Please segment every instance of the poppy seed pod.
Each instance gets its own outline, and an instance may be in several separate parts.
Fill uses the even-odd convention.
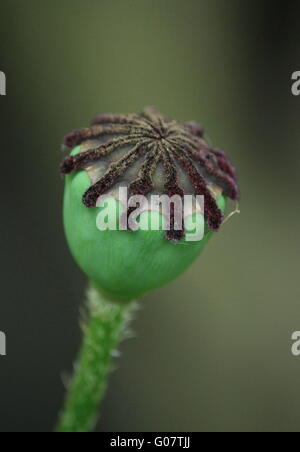
[[[132,300],[173,280],[193,262],[203,249],[209,238],[222,224],[227,198],[235,200],[239,197],[235,171],[223,151],[209,147],[204,140],[202,127],[194,122],[183,123],[165,118],[153,108],[145,108],[141,114],[116,115],[104,114],[97,116],[90,127],[74,131],[65,137],[65,147],[72,152],[61,164],[61,171],[65,176],[64,215],[64,227],[71,252],[79,266],[97,288],[110,298],[117,300]],[[160,204],[150,204],[136,215],[136,231],[129,225],[128,218],[135,211],[130,203],[125,206],[120,197],[120,189],[126,189],[128,198],[139,197],[135,207],[141,207],[141,196],[150,201],[151,196],[165,195],[170,199],[175,196],[182,200],[188,195],[204,196],[203,208],[193,210],[187,215],[182,212],[182,222],[179,228],[173,201],[169,205],[168,228]],[[193,241],[187,241],[187,232],[192,231],[196,223],[203,224],[203,238]],[[116,227],[99,227],[99,217],[117,220],[112,222]],[[120,227],[125,214],[127,228]],[[156,221],[159,227],[154,230],[149,225]]]

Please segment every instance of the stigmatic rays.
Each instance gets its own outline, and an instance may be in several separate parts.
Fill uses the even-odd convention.
[[[141,195],[146,195],[158,189],[155,175],[159,170],[162,175],[159,190],[170,197],[177,195],[183,198],[185,194],[203,195],[205,200],[204,213],[207,224],[210,230],[218,230],[223,220],[223,215],[217,205],[216,199],[213,193],[212,186],[217,185],[229,199],[235,200],[239,199],[236,171],[223,151],[208,146],[203,137],[203,128],[195,122],[182,123],[164,118],[156,109],[148,107],[139,114],[99,114],[92,122],[91,127],[73,131],[65,137],[64,143],[67,149],[71,149],[80,144],[94,140],[98,140],[97,144],[75,155],[66,157],[61,166],[61,173],[67,174],[77,170],[89,167],[115,153],[118,157],[112,161],[103,175],[93,183],[83,196],[83,203],[90,208],[95,207],[99,196],[107,193],[131,168],[134,175],[130,180],[128,188],[128,196]],[[172,241],[180,241],[184,236],[184,231],[175,230],[171,220],[171,230],[166,233],[168,239]],[[190,189],[188,193],[182,181],[182,173],[189,184]],[[121,150],[125,150],[121,155],[117,154]]]

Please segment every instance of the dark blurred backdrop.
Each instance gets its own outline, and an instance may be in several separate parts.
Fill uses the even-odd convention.
[[[7,75],[7,96],[0,97],[1,151],[1,283],[0,328],[7,336],[7,357],[0,357],[0,430],[4,432],[51,431],[63,398],[62,371],[69,372],[79,344],[78,312],[83,298],[85,280],[71,258],[64,239],[61,217],[63,182],[58,173],[63,135],[76,127],[85,126],[93,115],[105,111],[120,112],[137,111],[147,104],[155,105],[167,115],[182,120],[194,119],[203,123],[212,143],[228,152],[239,171],[242,194],[241,215],[233,218],[211,242],[200,259],[177,281],[145,298],[134,326],[136,338],[125,342],[105,400],[100,431],[300,431],[300,358],[293,357],[290,350],[292,332],[300,329],[299,248],[299,191],[300,99],[291,95],[291,73],[300,69],[299,1],[276,2],[264,0],[47,0],[0,0],[0,69]]]

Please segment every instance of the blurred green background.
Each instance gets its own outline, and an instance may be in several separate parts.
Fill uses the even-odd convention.
[[[227,151],[238,169],[242,194],[241,215],[233,217],[213,239],[200,259],[178,281],[144,298],[135,326],[136,339],[125,342],[108,390],[99,431],[257,431],[300,431],[300,359],[291,355],[291,333],[300,329],[299,250],[299,125],[300,99],[291,95],[291,73],[299,69],[300,33],[298,22],[300,3],[293,0],[278,4],[265,0],[64,0],[40,1],[2,0],[0,7],[0,69],[7,75],[7,97],[0,97],[1,151],[1,282],[0,329],[7,334],[8,357],[0,357],[0,431],[51,431],[62,402],[64,390],[60,376],[63,371],[69,373],[80,341],[78,314],[86,282],[71,258],[64,239],[61,217],[63,182],[58,173],[58,165],[62,158],[60,147],[64,134],[75,128],[87,125],[91,116],[104,111],[121,112],[138,111],[145,105],[155,105],[167,115],[182,120],[194,119],[203,123],[212,144]]]

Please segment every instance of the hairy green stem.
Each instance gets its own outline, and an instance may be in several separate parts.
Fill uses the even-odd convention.
[[[90,287],[87,292],[88,310],[88,317],[83,323],[83,341],[79,356],[74,368],[74,374],[69,384],[64,408],[61,414],[57,428],[57,432],[89,432],[95,427],[99,414],[99,406],[105,392],[107,381],[111,368],[111,364],[116,348],[125,335],[130,321],[136,308],[136,302],[119,303],[110,301],[101,294],[94,288]]]

